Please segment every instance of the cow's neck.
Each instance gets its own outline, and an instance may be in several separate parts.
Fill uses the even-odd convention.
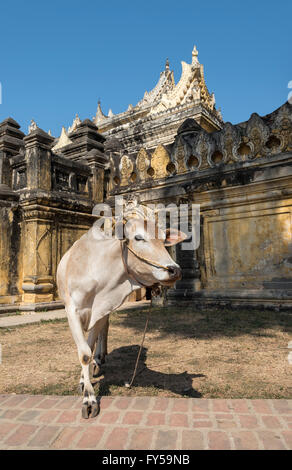
[[[92,307],[92,311],[91,318],[88,329],[92,328],[99,319],[110,313],[120,307],[128,296],[133,292],[141,288],[141,285],[132,278],[129,277],[129,273],[125,270],[125,266],[121,257],[120,242],[117,240],[111,248],[111,254],[116,259],[115,266],[103,289],[96,294]]]

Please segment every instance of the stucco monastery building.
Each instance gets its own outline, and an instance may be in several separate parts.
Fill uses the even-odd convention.
[[[142,204],[155,203],[200,204],[200,246],[192,251],[181,249],[179,245],[171,252],[183,269],[183,278],[167,294],[167,302],[172,303],[251,305],[284,308],[292,305],[292,242],[291,237],[292,203],[292,106],[287,102],[264,117],[253,112],[248,121],[234,125],[223,121],[220,111],[216,109],[214,94],[209,92],[205,80],[203,67],[198,60],[198,52],[194,47],[191,63],[182,62],[182,76],[177,84],[167,61],[156,86],[135,105],[130,105],[125,112],[115,115],[110,111],[106,117],[99,102],[96,115],[81,122],[77,115],[69,129],[63,128],[60,138],[54,138],[32,122],[26,136],[15,119],[8,117],[0,125],[0,313],[15,310],[32,310],[62,307],[56,287],[56,268],[61,257],[78,238],[89,229],[95,219],[91,212],[96,203],[104,201],[111,203],[116,195],[130,196],[135,194]]]

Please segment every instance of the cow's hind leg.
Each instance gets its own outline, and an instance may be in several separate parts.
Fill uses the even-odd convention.
[[[105,357],[108,353],[107,350],[108,328],[109,330],[109,314],[108,316],[107,314],[105,323],[98,336],[93,362],[93,376],[96,377],[100,374],[100,371],[101,365],[105,363]]]

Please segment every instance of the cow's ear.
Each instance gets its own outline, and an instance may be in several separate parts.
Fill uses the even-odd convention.
[[[183,232],[182,231],[171,228],[167,228],[169,229],[166,229],[166,236],[165,243],[164,241],[165,246],[172,246],[177,244],[183,241],[189,237]]]

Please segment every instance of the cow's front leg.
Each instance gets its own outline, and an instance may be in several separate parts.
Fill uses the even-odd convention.
[[[99,407],[97,403],[95,393],[90,380],[90,365],[92,361],[93,350],[95,345],[96,337],[90,332],[87,342],[85,338],[81,318],[74,305],[70,305],[67,310],[69,325],[75,342],[77,347],[79,360],[82,367],[83,385],[83,395],[82,416],[85,418],[91,417],[95,417],[99,411]]]
[[[92,358],[88,364],[81,363],[82,365],[83,386],[84,388],[83,395],[83,399],[82,414],[83,418],[94,417],[99,413],[99,406],[97,402],[95,393],[93,387],[91,383],[91,377],[92,375],[91,370],[94,364]],[[104,317],[96,322],[96,323],[89,333],[87,342],[90,349],[93,353],[97,339],[100,333],[103,329],[107,321],[107,317]]]
[[[93,376],[96,377],[100,374],[100,371],[101,365],[105,363],[105,357],[108,353],[107,350],[108,328],[109,330],[109,314],[108,316],[107,314],[105,323],[98,336],[93,362]]]

